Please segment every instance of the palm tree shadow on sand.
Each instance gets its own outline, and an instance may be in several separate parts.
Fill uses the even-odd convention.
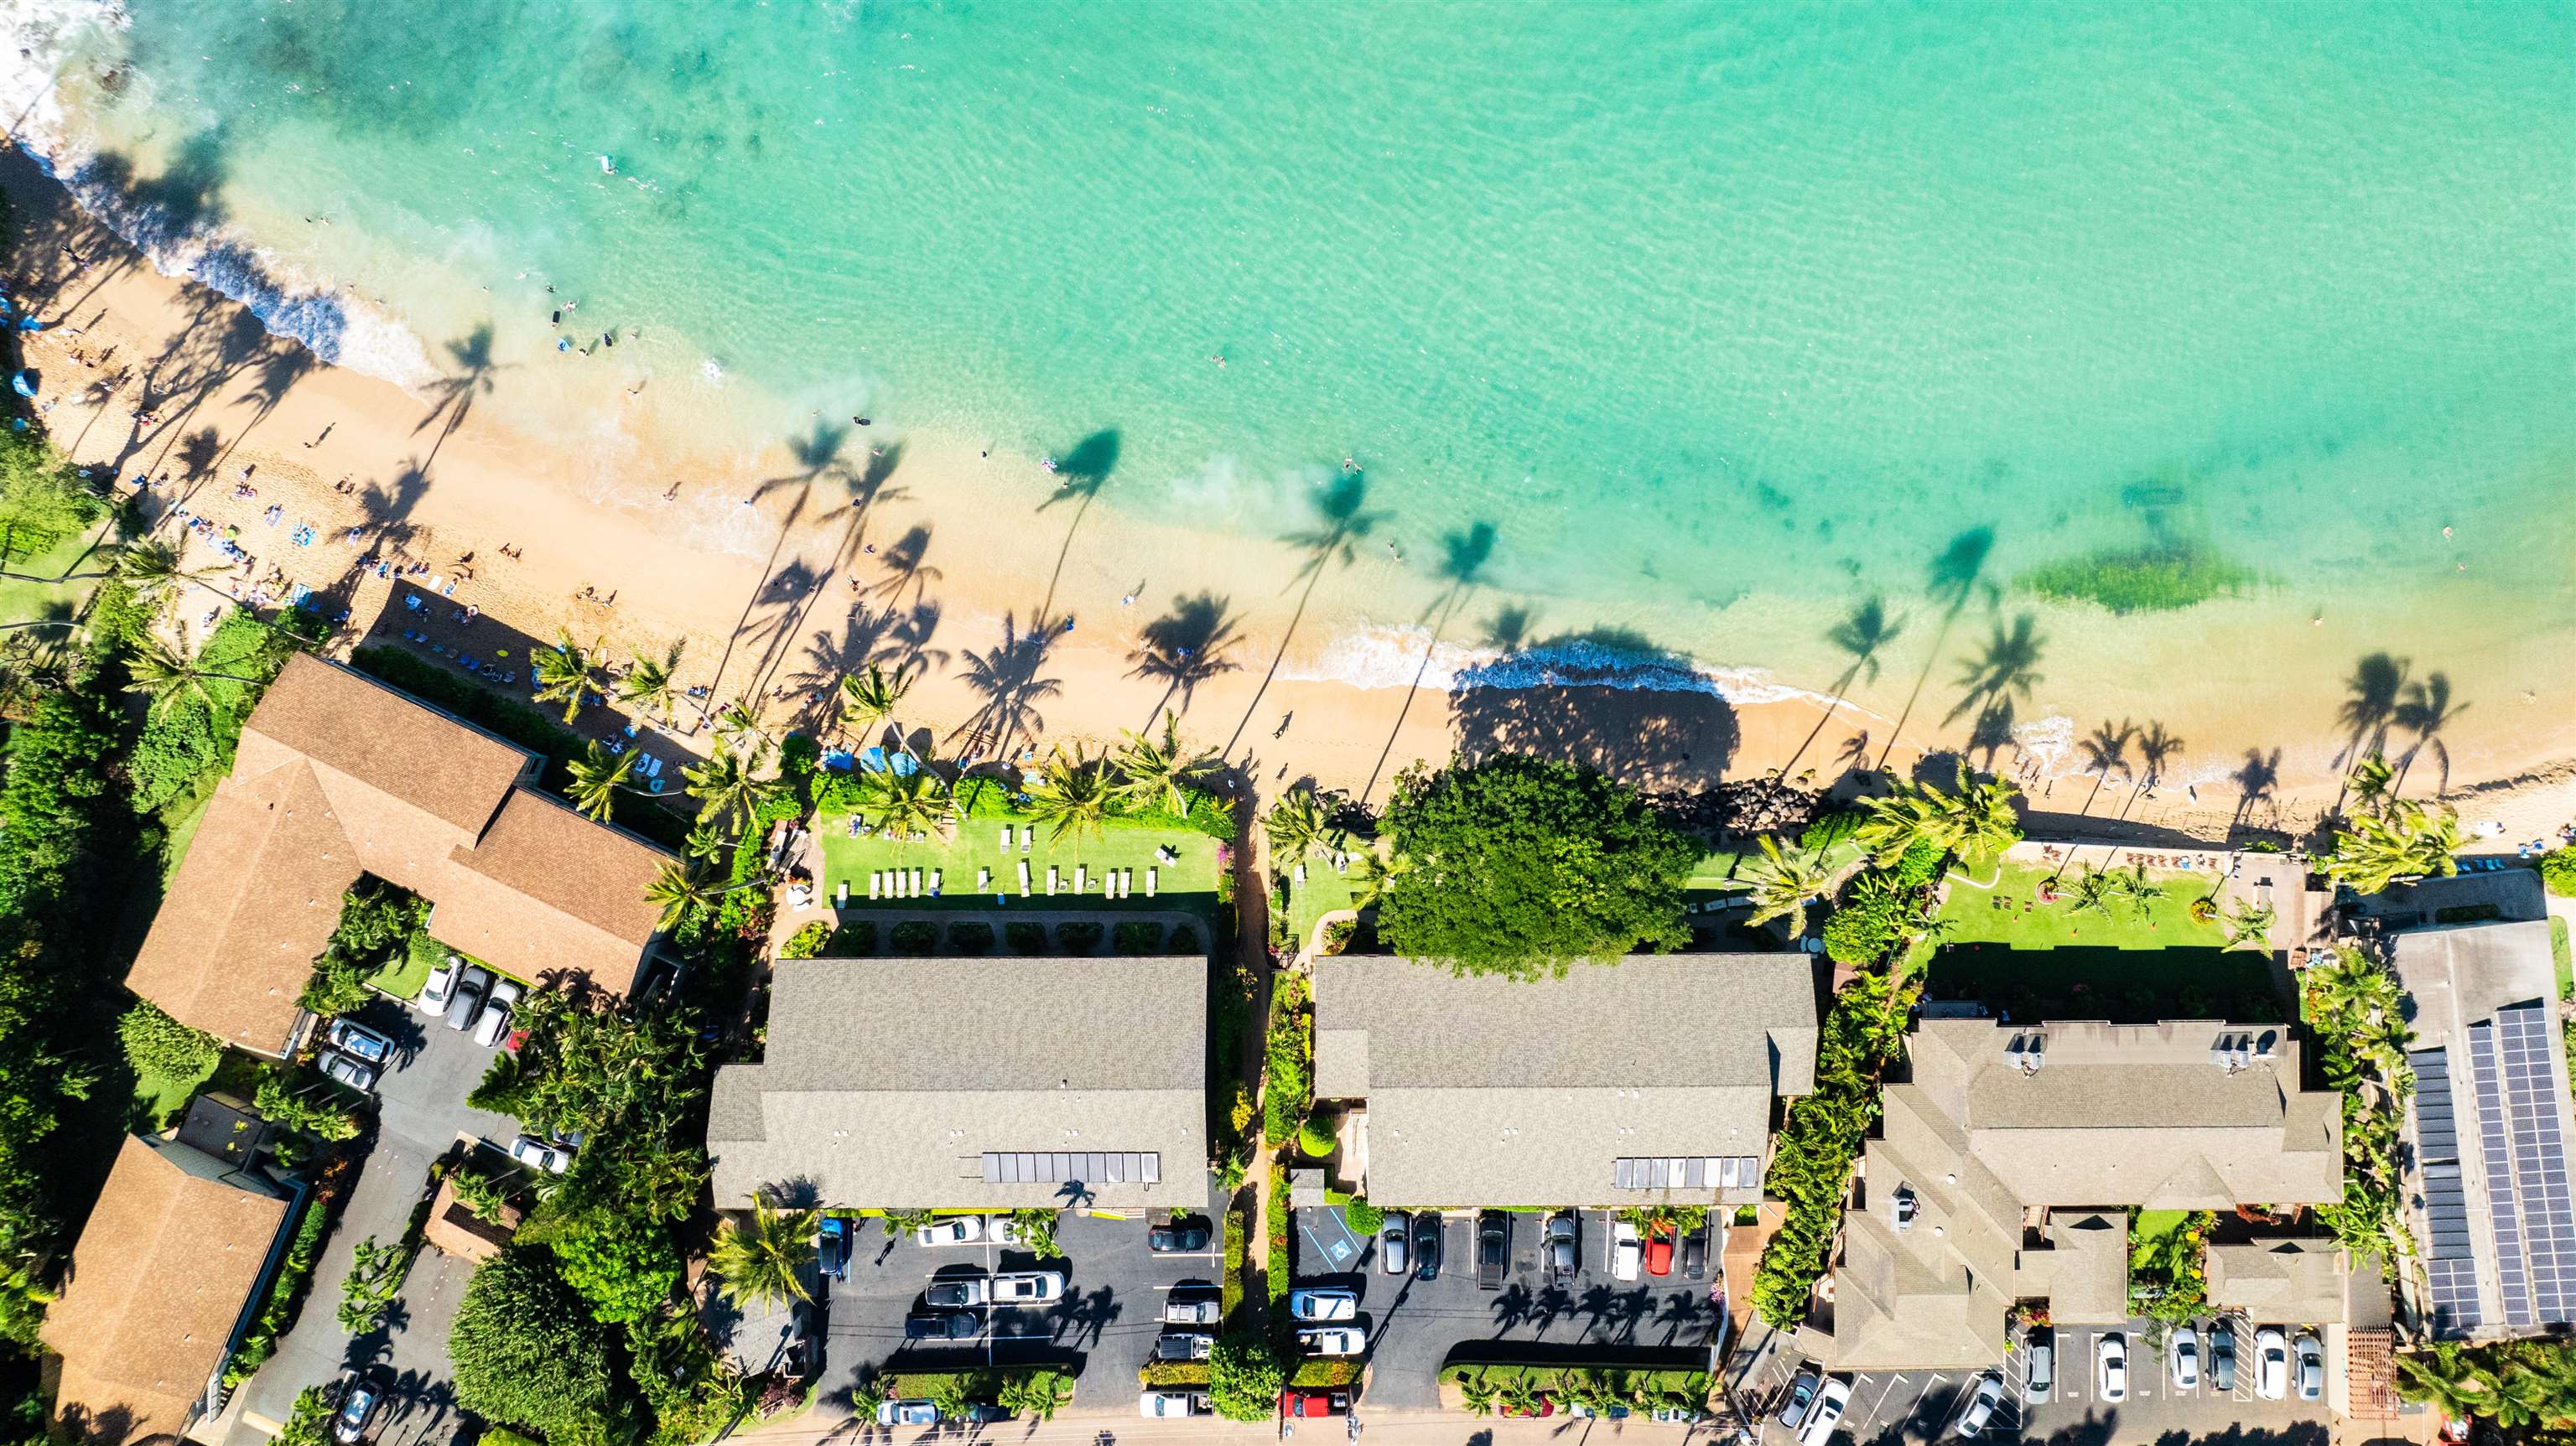
[[[1131,677],[1164,680],[1166,687],[1144,721],[1149,727],[1177,695],[1180,715],[1187,714],[1196,686],[1241,666],[1225,656],[1241,639],[1228,599],[1203,592],[1194,597],[1175,597],[1171,611],[1145,625],[1129,657]]]
[[[1325,572],[1336,566],[1347,568],[1356,558],[1356,547],[1387,515],[1366,510],[1368,487],[1364,472],[1345,471],[1309,497],[1318,517],[1316,527],[1281,539],[1306,555],[1290,585],[1304,584],[1296,607],[1263,678],[1222,753],[1229,758],[1258,710],[1311,601],[1312,593]]]

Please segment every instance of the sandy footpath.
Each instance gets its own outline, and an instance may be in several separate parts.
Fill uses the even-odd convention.
[[[1181,531],[1143,539],[1157,559],[1153,589],[1122,602],[1133,583],[1085,551],[1086,507],[1036,460],[852,430],[828,464],[789,455],[697,457],[665,441],[636,449],[641,465],[676,482],[667,504],[609,505],[584,497],[585,460],[493,424],[474,404],[507,378],[468,379],[424,395],[320,363],[214,292],[165,277],[83,215],[21,155],[2,153],[0,173],[22,237],[4,272],[53,326],[26,344],[52,433],[76,459],[146,483],[147,509],[165,535],[183,535],[175,510],[206,519],[210,532],[188,532],[192,565],[223,565],[216,541],[230,528],[251,560],[212,579],[182,613],[192,630],[235,597],[279,601],[301,584],[348,611],[343,648],[371,627],[398,578],[425,585],[528,635],[602,641],[613,654],[683,647],[681,681],[717,699],[756,695],[783,721],[856,660],[917,658],[927,665],[901,716],[953,752],[1014,711],[1048,743],[1114,740],[1169,701],[1195,739],[1228,749],[1267,790],[1299,777],[1383,799],[1394,770],[1469,746],[1517,746],[1584,758],[1656,787],[1693,786],[1785,765],[1823,781],[1842,773],[1853,734],[1885,722],[1800,701],[1736,707],[1702,695],[1601,689],[1420,692],[1274,677],[1271,659],[1322,640],[1283,634],[1299,616],[1298,557],[1221,556]],[[2226,783],[2132,798],[2126,786],[2030,777],[2039,808],[2123,829],[2218,839],[2239,821],[2299,827],[2332,800],[2330,780],[2288,777],[2254,801]],[[2456,784],[2464,815],[2503,824],[2505,841],[2537,836],[2576,816],[2576,762],[2535,758],[2526,773]],[[1203,590],[1228,599],[1225,628],[1194,628],[1180,601]],[[712,509],[722,509],[731,551],[697,545]],[[1389,596],[1420,595],[1420,580],[1389,576]],[[1141,524],[1120,518],[1123,549]]]

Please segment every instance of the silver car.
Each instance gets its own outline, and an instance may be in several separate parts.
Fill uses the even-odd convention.
[[[321,1065],[322,1071],[327,1077],[361,1091],[372,1090],[378,1075],[374,1068],[345,1054],[329,1052],[323,1055]]]
[[[487,992],[492,984],[492,976],[481,968],[469,966],[460,972],[452,998],[445,1011],[445,1023],[450,1029],[461,1032],[471,1029],[479,1019]]]
[[[492,983],[481,1020],[473,1036],[476,1043],[485,1048],[496,1048],[510,1028],[513,1018],[513,1006],[521,996],[521,988],[515,981],[500,979]]]

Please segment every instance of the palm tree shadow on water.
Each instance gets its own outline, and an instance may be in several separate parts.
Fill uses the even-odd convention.
[[[1957,534],[1934,560],[1928,572],[1926,593],[1936,604],[1943,604],[1942,620],[1918,678],[1901,713],[1891,728],[1877,765],[1883,771],[1937,663],[1952,627],[1976,594],[1996,537],[1992,525],[1980,525]]]
[[[1335,565],[1347,568],[1356,558],[1356,547],[1388,514],[1366,511],[1367,485],[1364,471],[1345,471],[1310,497],[1319,519],[1317,527],[1281,539],[1306,554],[1291,586],[1303,581],[1303,591],[1265,674],[1222,754],[1229,758],[1258,710],[1294,636],[1318,582],[1327,569]]]
[[[1089,435],[1062,456],[1054,459],[1053,471],[1059,487],[1037,506],[1040,513],[1066,501],[1074,502],[1074,510],[1036,617],[1041,621],[1053,617],[1052,606],[1073,541],[1094,501],[1105,487],[1119,460],[1121,434],[1114,428],[1106,428]]]
[[[1423,655],[1387,741],[1356,801],[1364,805],[1372,794],[1417,696],[1446,630],[1471,597],[1484,567],[1490,560],[1498,536],[1494,525],[1479,520],[1464,532],[1451,532],[1443,538],[1443,558],[1440,570],[1448,585],[1423,615],[1431,633]]]

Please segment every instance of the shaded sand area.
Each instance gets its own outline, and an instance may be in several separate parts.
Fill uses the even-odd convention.
[[[147,481],[146,512],[167,536],[201,516],[188,558],[208,566],[228,531],[250,559],[190,594],[182,610],[193,639],[236,597],[282,601],[309,587],[347,624],[334,646],[360,643],[402,584],[437,600],[397,624],[468,606],[527,640],[567,631],[620,657],[683,648],[678,680],[713,703],[753,694],[777,722],[819,722],[839,676],[873,661],[922,668],[900,720],[952,755],[1114,738],[1174,707],[1190,735],[1225,748],[1266,793],[1300,778],[1383,802],[1392,774],[1412,761],[1505,747],[1580,759],[1652,788],[1692,787],[1781,767],[1821,785],[1860,765],[1912,767],[1924,747],[1959,747],[1953,655],[1933,658],[1940,682],[1909,710],[1903,670],[1875,680],[1871,707],[1821,708],[1833,678],[1776,702],[1734,705],[1710,691],[1577,687],[1367,688],[1297,676],[1327,640],[1309,607],[1319,587],[1376,594],[1384,616],[1420,617],[1418,636],[1463,644],[1509,632],[1510,600],[1488,594],[1477,573],[1492,539],[1462,525],[1436,560],[1392,561],[1361,474],[1316,489],[1312,527],[1275,547],[1213,547],[1205,537],[1120,516],[1113,550],[1099,494],[1117,472],[1118,435],[1103,429],[1041,461],[822,418],[792,444],[755,456],[695,456],[670,436],[634,438],[617,461],[668,481],[663,504],[591,501],[581,481],[598,460],[494,425],[481,404],[513,382],[470,337],[444,348],[445,378],[420,395],[319,362],[216,293],[159,275],[14,151],[0,156],[21,239],[5,270],[55,327],[27,344],[53,434],[77,459]],[[2003,734],[1973,745],[1975,761],[2027,779],[2045,831],[2216,838],[2242,827],[2302,827],[2332,800],[2333,700],[2318,701],[2318,736],[2282,739],[2279,720],[2184,719],[2193,732],[2269,739],[2226,776],[2132,787],[2153,766],[2130,737],[2100,788],[2065,738],[2040,751]],[[2550,761],[2563,724],[2497,707],[2443,748],[2469,818],[2503,821],[2508,841],[2553,828],[2576,808],[2576,764]],[[2402,748],[2403,683],[2365,683],[2347,722]],[[1976,682],[1981,614],[1961,622],[1952,649],[1970,658],[1963,687],[2010,696],[2012,681]],[[2437,761],[2426,752],[2409,792],[2431,788]],[[1150,588],[1125,571],[1138,556],[1154,559]],[[724,547],[705,542],[710,515],[724,518]]]

